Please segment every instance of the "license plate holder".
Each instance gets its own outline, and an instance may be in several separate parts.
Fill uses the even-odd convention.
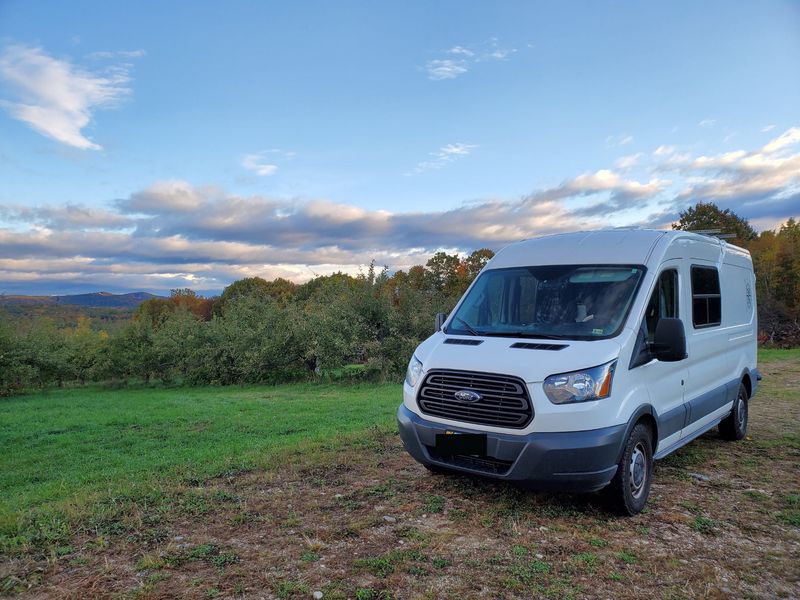
[[[484,456],[487,454],[487,434],[459,433],[446,433],[444,434],[436,434],[436,451],[442,455],[461,455]]]

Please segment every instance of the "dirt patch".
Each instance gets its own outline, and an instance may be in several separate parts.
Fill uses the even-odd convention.
[[[496,482],[430,473],[405,454],[396,435],[370,431],[361,440],[311,454],[299,454],[277,470],[241,473],[177,489],[155,501],[132,501],[116,529],[99,526],[77,537],[69,547],[45,557],[16,558],[0,564],[0,582],[30,598],[309,598],[318,590],[327,598],[660,598],[800,598],[800,363],[779,360],[766,366],[764,384],[750,407],[750,437],[738,443],[725,442],[713,431],[659,463],[647,511],[633,519],[607,515],[598,497],[537,494]]]

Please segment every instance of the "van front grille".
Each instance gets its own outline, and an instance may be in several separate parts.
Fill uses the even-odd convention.
[[[425,414],[470,423],[510,428],[523,428],[533,419],[533,412],[526,384],[519,378],[511,376],[478,372],[443,369],[429,371],[420,388],[417,399],[421,411]],[[457,394],[460,392],[472,392],[472,394]]]

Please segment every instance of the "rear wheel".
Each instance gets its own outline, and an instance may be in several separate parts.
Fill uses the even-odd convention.
[[[644,507],[648,498],[651,484],[653,467],[652,446],[652,431],[645,423],[638,423],[633,429],[627,441],[615,475],[611,482],[605,490],[606,497],[612,510],[620,514],[632,516],[640,512]]]
[[[727,440],[734,441],[743,439],[747,433],[748,415],[748,396],[746,387],[740,383],[739,390],[730,414],[719,423],[719,430],[722,438]]]

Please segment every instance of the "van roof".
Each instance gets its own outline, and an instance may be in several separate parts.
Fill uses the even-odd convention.
[[[748,254],[747,251],[713,237],[691,232],[681,231],[630,228],[618,228],[614,229],[552,234],[525,240],[511,244],[502,249],[490,262],[490,268],[501,268],[532,264],[545,265],[554,264],[646,264],[659,241],[667,242],[662,246],[665,250],[676,238],[686,238],[706,245],[712,245],[727,252]]]

